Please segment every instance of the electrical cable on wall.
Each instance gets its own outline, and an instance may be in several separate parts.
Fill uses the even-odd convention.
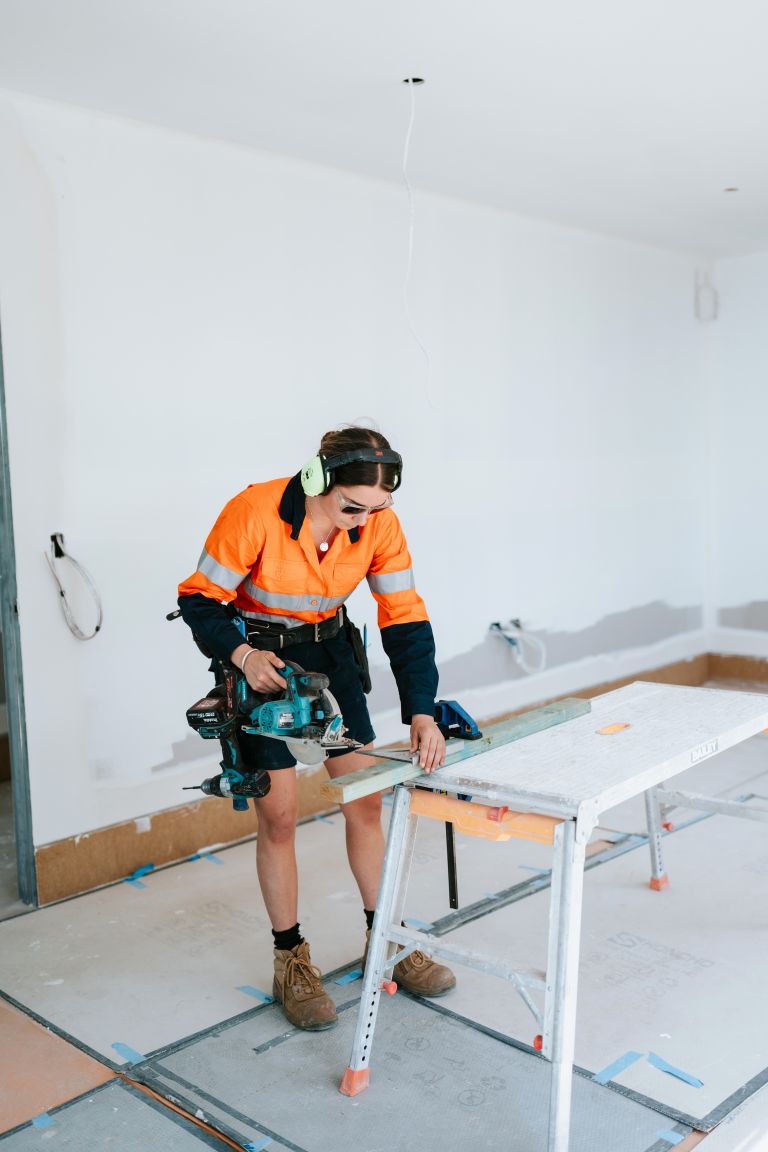
[[[498,622],[494,622],[489,625],[489,630],[495,634],[501,636],[513,650],[514,659],[524,672],[531,675],[539,673],[545,669],[547,657],[545,644],[540,638],[524,630],[521,623],[518,619],[512,619],[504,625]],[[532,655],[532,660],[526,653],[526,647]]]
[[[408,251],[406,271],[403,289],[405,319],[410,332],[415,342],[424,356],[427,368],[426,393],[428,404],[432,406],[429,387],[431,381],[432,365],[429,353],[416,331],[410,318],[409,287],[413,260],[415,229],[415,202],[413,189],[408,176],[408,161],[411,137],[415,118],[415,92],[416,86],[423,84],[424,80],[417,77],[403,79],[403,83],[408,86],[410,93],[410,116],[405,140],[402,165],[402,175],[408,196],[409,223],[408,236]]]
[[[77,639],[85,641],[94,638],[101,628],[103,621],[103,610],[100,596],[93,580],[87,570],[65,551],[62,533],[56,533],[51,536],[50,555],[43,553],[59,590],[62,609],[66,622],[71,632]],[[76,622],[67,598],[65,590],[56,568],[56,560],[66,560],[74,569],[85,584],[94,600],[97,611],[97,622],[91,633],[84,632]]]

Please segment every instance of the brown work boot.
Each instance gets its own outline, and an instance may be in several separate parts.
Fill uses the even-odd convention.
[[[456,978],[451,969],[437,963],[420,950],[416,950],[404,959],[394,965],[393,980],[400,986],[412,993],[427,997],[436,998],[448,993],[456,984]],[[366,933],[366,942],[363,960],[363,968],[367,959],[370,936],[370,929]]]
[[[332,1027],[338,1022],[334,1003],[324,990],[320,978],[320,971],[311,962],[308,942],[304,941],[291,950],[274,950],[275,971],[273,985],[273,998],[282,1005],[286,1016],[293,1025],[304,1030],[324,1030]]]

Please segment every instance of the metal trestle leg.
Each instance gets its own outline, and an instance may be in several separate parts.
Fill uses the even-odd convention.
[[[547,1152],[568,1152],[575,1040],[576,1007],[585,847],[583,837],[576,837],[576,822],[567,819],[555,830],[551,896],[543,1045],[543,1055],[552,1062]]]
[[[411,788],[404,786],[396,787],[376,910],[369,942],[360,1007],[349,1065],[344,1074],[340,1087],[342,1093],[353,1096],[363,1091],[369,1084],[369,1062],[379,1004],[382,991],[394,992],[397,988],[385,975],[395,962],[396,944],[389,939],[389,931],[392,924],[399,925],[402,917],[412,861],[418,817],[410,813]]]
[[[644,794],[652,871],[650,886],[653,890],[660,891],[669,886],[669,879],[664,870],[661,844],[662,840],[661,811],[657,787],[646,790]]]

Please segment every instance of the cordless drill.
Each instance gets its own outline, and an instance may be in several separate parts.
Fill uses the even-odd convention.
[[[197,702],[186,713],[189,725],[205,739],[219,739],[223,756],[220,774],[205,780],[198,786],[190,786],[184,790],[202,790],[204,794],[231,798],[235,811],[248,811],[248,799],[263,797],[270,791],[271,783],[269,772],[262,770],[247,770],[244,766],[236,735],[238,722],[238,674],[234,668],[223,666],[222,671],[222,683],[216,685],[210,694]]]
[[[266,796],[270,788],[269,772],[262,770],[246,771],[237,740],[238,729],[247,734],[263,736],[284,741],[292,754],[306,764],[320,764],[331,750],[354,750],[361,747],[360,743],[346,736],[342,717],[336,700],[328,690],[329,680],[325,674],[308,672],[292,661],[286,661],[280,671],[287,687],[272,696],[260,695],[253,690],[242,673],[229,665],[222,667],[222,682],[187,711],[187,721],[204,739],[219,739],[223,750],[222,774],[204,781],[198,788],[208,795],[231,797],[236,811],[248,810],[248,798]]]

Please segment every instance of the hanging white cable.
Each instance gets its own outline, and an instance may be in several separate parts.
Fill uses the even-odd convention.
[[[432,365],[429,353],[416,331],[411,320],[409,300],[409,286],[413,260],[415,229],[415,201],[413,189],[408,176],[408,161],[411,138],[415,119],[415,91],[416,85],[424,82],[416,78],[409,78],[403,81],[410,89],[410,116],[405,140],[402,165],[402,176],[407,191],[409,219],[407,264],[403,288],[404,312],[407,325],[412,337],[424,356],[427,368],[426,393],[427,400],[431,408],[430,388]]]
[[[101,628],[103,621],[103,610],[100,596],[93,580],[88,571],[64,550],[62,534],[56,533],[51,536],[50,555],[43,553],[59,590],[62,609],[66,622],[70,630],[77,639],[85,641],[94,638]],[[56,569],[56,560],[66,560],[80,577],[93,597],[97,611],[97,622],[92,632],[86,633],[79,626],[75,620],[62,583]]]
[[[542,672],[546,667],[547,654],[544,642],[538,637],[525,631],[518,620],[509,620],[505,626],[496,621],[489,626],[490,631],[502,637],[512,649],[514,658],[516,662],[526,674],[532,675]],[[533,660],[526,654],[526,646],[529,652],[533,652]]]

